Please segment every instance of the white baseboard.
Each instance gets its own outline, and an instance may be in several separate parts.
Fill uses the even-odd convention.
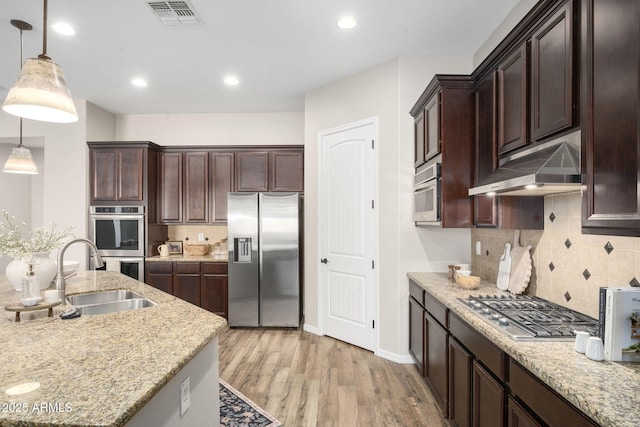
[[[321,336],[322,335],[317,327],[305,323],[304,325],[303,323],[303,330],[310,333]]]
[[[408,354],[398,354],[379,349],[379,350],[375,352],[376,355],[383,358],[399,364],[413,364],[415,363],[412,357]]]

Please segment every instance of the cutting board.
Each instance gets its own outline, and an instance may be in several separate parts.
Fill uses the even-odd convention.
[[[511,264],[511,244],[507,242],[505,245],[505,250],[499,261],[498,276],[496,281],[498,289],[503,290],[508,290],[509,284]]]
[[[511,267],[508,287],[508,291],[517,294],[523,293],[525,291],[529,284],[532,272],[532,264],[530,251],[531,249],[531,245],[523,246],[520,243],[520,230],[515,231],[513,246],[511,252]]]

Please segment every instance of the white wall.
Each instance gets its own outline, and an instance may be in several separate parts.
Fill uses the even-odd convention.
[[[78,237],[87,237],[88,187],[88,149],[86,143],[88,134],[105,136],[109,139],[115,139],[115,116],[83,100],[74,100],[79,117],[78,122],[70,124],[59,124],[27,120],[23,121],[23,136],[29,140],[34,139],[43,141],[44,149],[42,168],[46,173],[42,182],[32,187],[34,191],[20,202],[16,203],[22,208],[27,218],[34,218],[32,226],[43,226],[48,227],[54,222],[59,230],[69,226],[75,226],[74,234]],[[18,131],[15,117],[0,111],[0,138],[15,137]],[[87,265],[87,247],[77,244],[70,247],[65,256],[66,258],[81,261],[81,265]],[[32,197],[38,202],[31,202]]]
[[[376,115],[379,119],[379,202],[378,306],[378,354],[393,360],[406,361],[408,343],[407,306],[408,287],[406,271],[444,271],[449,263],[456,261],[469,261],[470,230],[417,229],[411,220],[413,163],[413,120],[408,112],[435,73],[469,73],[471,69],[471,57],[402,57],[307,93],[305,101],[305,327],[310,330],[318,329],[318,305],[317,200],[317,160],[319,151],[317,145],[318,132]]]
[[[151,141],[162,146],[173,145],[303,145],[304,131],[304,114],[300,112],[284,112],[278,113],[199,114],[175,114],[121,115],[117,117],[117,140],[136,140]]]

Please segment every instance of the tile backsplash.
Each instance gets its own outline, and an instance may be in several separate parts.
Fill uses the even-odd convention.
[[[194,224],[195,225],[178,225],[168,226],[168,235],[170,241],[183,241],[183,243],[187,242],[196,243],[198,242],[198,234],[203,233],[207,243],[211,244],[211,251],[213,248],[213,244],[220,241],[222,239],[227,237],[227,226],[198,225]]]
[[[531,281],[526,293],[538,296],[594,317],[598,317],[599,287],[604,286],[626,287],[640,283],[640,238],[630,237],[581,234],[581,199],[580,192],[566,194],[545,196],[544,230],[522,230],[520,241],[521,245],[531,244],[533,271]],[[472,267],[473,273],[491,281],[496,281],[499,260],[506,242],[513,242],[515,230],[473,229],[471,238]],[[476,255],[476,241],[481,241],[481,255]]]

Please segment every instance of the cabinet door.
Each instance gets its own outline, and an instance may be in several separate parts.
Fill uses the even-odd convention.
[[[640,3],[606,0],[583,1],[582,14],[581,66],[582,102],[581,112],[583,197],[582,206],[582,231],[589,233],[640,236],[640,230],[640,110],[640,42]]]
[[[143,201],[143,177],[144,169],[143,164],[144,156],[144,152],[142,148],[120,148],[116,150],[117,168],[117,199],[120,201]]]
[[[473,361],[472,372],[472,421],[474,427],[498,427],[504,425],[505,399],[505,392],[503,386],[494,379],[477,361]]]
[[[224,275],[207,275],[202,275],[201,290],[201,307],[227,319],[228,307],[228,276]]]
[[[304,191],[303,187],[304,177],[304,169],[303,152],[269,152],[269,191],[278,192],[300,192]]]
[[[475,180],[476,184],[493,172],[497,166],[497,160],[495,130],[496,123],[495,96],[495,74],[492,73],[481,81],[477,87],[475,96],[476,124],[476,157]],[[474,224],[478,227],[497,227],[496,207],[498,198],[483,195],[474,197]]]
[[[164,223],[174,223],[182,221],[182,169],[183,165],[182,158],[182,153],[170,152],[160,153],[159,159],[160,165],[160,215],[159,222]]]
[[[172,262],[147,262],[145,264],[145,283],[150,285],[169,294],[173,294],[173,289]]]
[[[502,154],[527,144],[527,53],[527,45],[525,44],[506,60],[498,66],[497,75],[498,96],[497,100],[498,110],[498,153]]]
[[[449,385],[450,389],[449,406],[449,413],[450,423],[456,427],[471,427],[471,380],[472,364],[473,360],[471,356],[455,339],[449,338]]]
[[[424,376],[424,314],[424,310],[411,296],[409,299],[409,351],[415,361],[415,365],[419,372]]]
[[[269,152],[237,152],[235,155],[236,191],[265,192],[269,190],[269,175],[268,171],[269,161]]]
[[[531,37],[531,140],[535,140],[571,126],[573,122],[573,49],[572,14],[571,1],[567,1],[565,5],[546,21]]]
[[[441,141],[440,128],[440,91],[433,96],[433,97],[426,105],[424,109],[425,131],[425,161],[430,159],[440,153],[441,148],[440,145]]]
[[[427,313],[425,313],[425,334],[426,338],[425,353],[425,376],[427,383],[432,391],[436,402],[440,408],[445,418],[449,417],[448,416],[448,333],[436,320]]]
[[[206,223],[209,219],[209,162],[209,152],[186,152],[184,155],[184,203],[184,222],[189,223]]]
[[[211,204],[210,208],[211,212],[210,218],[211,222],[222,221],[227,221],[227,197],[228,193],[234,191],[235,184],[234,167],[234,153],[211,153],[210,163],[211,165],[211,187],[212,191]]]
[[[200,307],[201,299],[201,294],[200,290],[201,284],[201,280],[200,275],[180,274],[174,274],[173,295],[179,298],[189,302]]]
[[[543,426],[539,423],[528,413],[510,396],[508,399],[508,427],[541,427]]]
[[[425,161],[426,146],[425,133],[425,128],[424,109],[414,118],[414,159],[415,167],[417,168],[422,165]]]
[[[116,148],[109,148],[107,149],[90,149],[90,156],[91,186],[91,200],[94,201],[98,200],[111,201],[117,200],[117,173]]]

